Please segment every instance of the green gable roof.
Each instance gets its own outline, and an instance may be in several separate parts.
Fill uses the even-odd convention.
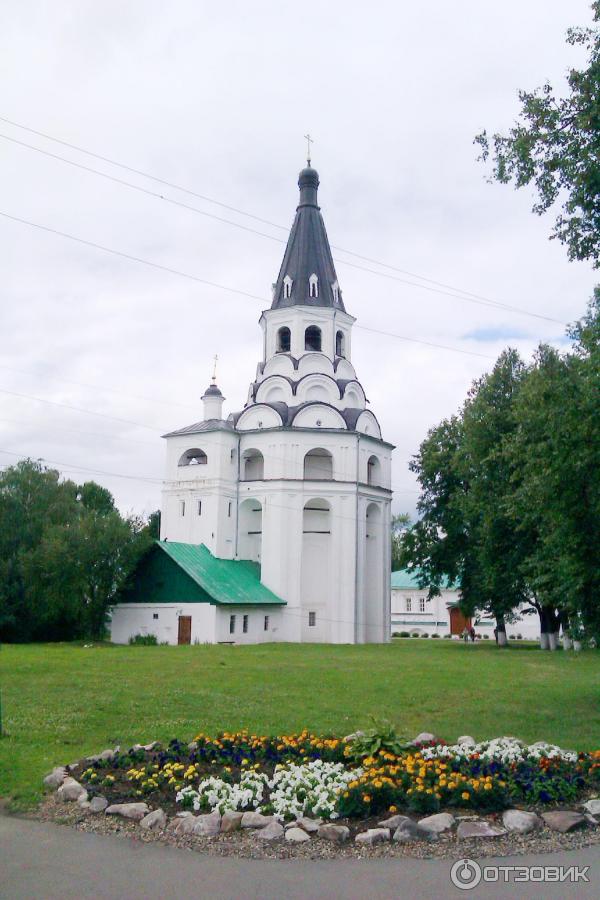
[[[392,589],[402,589],[423,590],[426,588],[420,588],[418,580],[421,571],[418,567],[413,569],[403,569],[392,572],[391,581],[391,585]],[[448,578],[443,578],[440,586],[442,589],[458,591],[460,586],[456,583],[451,583]]]
[[[196,545],[167,541],[157,542],[156,546],[175,562],[179,568],[201,588],[210,598],[210,602],[222,605],[286,605],[283,601],[262,584],[260,580],[260,565],[250,561],[227,560],[215,558],[204,544]]]

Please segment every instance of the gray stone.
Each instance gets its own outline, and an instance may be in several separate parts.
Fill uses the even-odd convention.
[[[146,802],[133,802],[131,803],[126,803],[114,804],[107,807],[105,811],[106,815],[117,815],[131,820],[139,821],[150,812]]]
[[[255,837],[265,841],[271,841],[278,840],[284,837],[285,831],[283,826],[278,821],[273,821],[268,826],[255,830]]]
[[[171,826],[174,832],[179,835],[183,835],[193,833],[197,822],[197,818],[190,814],[190,815],[183,817],[178,816],[175,820],[171,820]]]
[[[344,742],[349,743],[354,741],[359,738],[364,736],[365,732],[361,730],[357,730],[357,731],[345,736],[343,739]]]
[[[143,745],[143,749],[149,752],[153,750],[157,747],[158,747],[158,743],[156,740],[145,745]]]
[[[486,821],[482,820],[476,821],[465,821],[460,823],[457,830],[457,839],[480,838],[496,838],[507,834],[506,830],[497,826],[492,825]]]
[[[411,821],[410,817],[402,815],[394,815],[378,823],[379,827],[388,828],[394,830],[401,826],[405,821]]]
[[[465,735],[458,737],[457,744],[464,744],[475,745],[476,743],[475,739],[470,735]]]
[[[541,819],[535,813],[516,809],[508,809],[503,814],[503,826],[510,832],[516,832],[525,834],[541,827],[542,823]]]
[[[286,829],[294,827],[299,827],[307,833],[310,834],[316,833],[321,825],[323,824],[321,818],[315,819],[307,817],[299,817],[296,821],[290,822],[285,825]]]
[[[91,812],[95,813],[99,813],[104,811],[108,806],[108,801],[102,796],[94,796],[90,802],[90,808]]]
[[[542,814],[542,818],[548,827],[559,832],[564,833],[571,831],[586,824],[585,816],[573,810],[560,810],[558,811],[553,811]]]
[[[221,821],[221,832],[226,833],[232,832],[240,829],[243,813],[235,811],[228,811],[223,814]]]
[[[292,842],[299,843],[310,841],[310,835],[306,831],[299,827],[295,827],[295,826],[285,830],[285,837],[286,841]]]
[[[100,761],[112,761],[115,757],[117,753],[117,750],[110,749],[106,749],[99,754],[85,758],[87,762],[94,763]]]
[[[243,814],[241,821],[241,828],[263,828],[271,824],[276,821],[275,816],[265,816],[260,813],[249,811]]]
[[[145,829],[157,830],[161,830],[165,828],[167,821],[166,813],[161,809],[157,809],[144,816],[140,821],[140,826]]]
[[[438,840],[437,833],[429,829],[421,827],[418,823],[408,820],[400,825],[394,833],[393,838],[394,842],[399,843],[410,843],[416,841],[432,842]]]
[[[43,780],[44,785],[56,790],[62,785],[67,775],[67,771],[65,767],[55,767]]]
[[[193,816],[193,813],[190,811],[182,811],[177,813],[176,814],[176,818],[185,818]]]
[[[87,791],[82,785],[73,778],[67,777],[62,784],[57,790],[57,798],[62,801],[76,801],[81,795],[85,794],[87,800]]]
[[[84,792],[78,796],[77,801],[78,806],[85,808],[89,808],[88,795],[87,789]]]
[[[317,837],[337,843],[342,843],[347,841],[350,836],[350,831],[348,827],[339,825],[325,824],[319,827],[317,834]]]
[[[426,732],[422,732],[415,737],[412,744],[416,744],[434,742],[438,740],[434,734]]]
[[[209,836],[213,836],[219,833],[221,828],[221,815],[217,810],[211,813],[197,816],[193,831],[195,835]]]
[[[592,798],[583,804],[583,808],[589,813],[594,816],[600,815],[600,799],[596,798]]]
[[[386,842],[390,840],[390,830],[387,828],[371,828],[364,832],[360,833],[355,836],[355,842],[372,846],[381,843]]]
[[[456,823],[454,816],[448,813],[438,813],[421,819],[417,824],[421,827],[438,834],[451,831]]]

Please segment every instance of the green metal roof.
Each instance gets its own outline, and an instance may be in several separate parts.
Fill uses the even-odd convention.
[[[414,569],[403,569],[392,572],[391,579],[391,589],[402,589],[425,590],[419,586],[418,578],[421,570],[415,567]],[[443,578],[441,584],[441,589],[458,591],[460,586],[456,583],[451,583],[448,578]]]
[[[260,582],[260,565],[250,561],[227,560],[214,557],[204,544],[196,545],[166,541],[156,541],[157,546],[163,551],[201,588],[207,593],[216,604],[231,605],[285,605],[285,601],[279,598]]]

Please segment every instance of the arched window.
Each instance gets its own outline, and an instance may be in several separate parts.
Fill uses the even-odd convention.
[[[336,336],[336,355],[342,357],[345,355],[344,339],[344,335],[342,331],[337,331]]]
[[[179,467],[193,465],[203,465],[207,464],[207,455],[203,450],[196,448],[187,451],[180,457],[178,464]]]
[[[323,448],[317,448],[308,452],[304,458],[304,478],[311,480],[333,480],[333,461],[331,453]]]
[[[291,333],[289,328],[284,326],[279,329],[277,333],[277,352],[290,352],[291,342]]]
[[[322,347],[322,341],[321,330],[315,326],[309,326],[305,332],[305,349],[308,351],[316,351],[320,352]]]
[[[309,296],[314,299],[318,298],[319,293],[318,286],[318,276],[313,273],[309,278]]]
[[[249,449],[243,452],[242,461],[243,466],[242,471],[242,480],[262,480],[264,477],[264,458],[262,453],[256,449]]]
[[[293,282],[289,275],[286,275],[283,282],[283,295],[285,299],[291,298],[292,286]]]
[[[340,300],[340,296],[339,285],[337,281],[335,281],[332,285],[332,290],[334,302],[336,304],[338,304]]]
[[[367,465],[367,483],[371,485],[379,485],[381,478],[381,464],[377,456],[372,455],[368,460]]]

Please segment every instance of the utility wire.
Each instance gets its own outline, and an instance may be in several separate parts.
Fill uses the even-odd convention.
[[[364,260],[369,261],[394,271],[402,272],[437,286],[432,287],[369,268],[337,258],[336,262],[367,273],[463,301],[516,313],[562,325],[567,324],[550,317],[454,288],[441,282],[419,276],[385,263],[339,248],[333,248]],[[19,146],[33,151],[152,197],[195,213],[279,243],[285,244],[286,240],[249,227],[242,224],[213,214],[159,193],[58,155],[4,134],[0,134],[0,138]],[[106,160],[115,166],[120,164]],[[152,177],[140,172],[145,177]]]
[[[196,282],[225,291],[260,301],[263,305],[267,302],[261,297],[252,293],[213,282],[171,267],[167,266],[90,241],[51,227],[47,226],[0,211],[0,216],[10,220],[44,232],[49,233],[98,250]],[[414,343],[475,357],[491,360],[495,357],[476,352],[425,341],[385,331],[378,331],[377,333]],[[370,330],[366,326],[356,325],[355,327],[364,330]]]

